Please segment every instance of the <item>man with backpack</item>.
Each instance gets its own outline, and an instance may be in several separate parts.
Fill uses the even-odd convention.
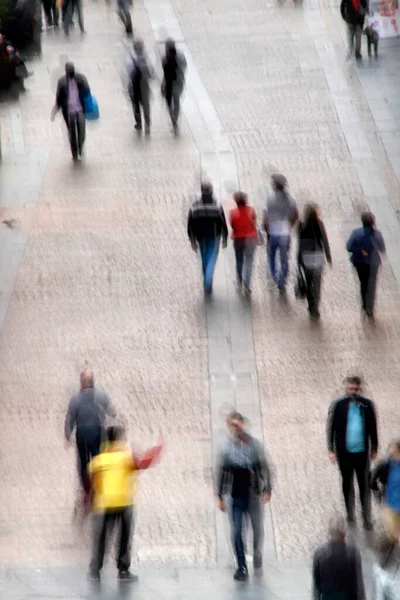
[[[150,95],[151,97],[150,81],[156,76],[153,68],[149,63],[145,55],[143,40],[136,40],[133,45],[135,54],[132,57],[132,61],[130,70],[129,87],[129,93],[131,98],[135,120],[135,129],[140,133],[143,127],[142,122],[142,110],[145,124],[145,131],[146,135],[150,135],[150,127],[151,123],[150,112]]]
[[[347,243],[346,248],[351,255],[350,259],[356,270],[360,281],[360,289],[362,305],[362,312],[372,319],[374,315],[374,309],[378,271],[381,264],[381,260],[380,253],[386,253],[385,244],[381,232],[375,229],[375,218],[373,214],[369,212],[364,212],[361,216],[362,228],[356,228],[352,233]]]
[[[74,428],[76,428],[76,440],[78,459],[78,467],[81,484],[86,495],[85,502],[89,502],[90,483],[87,474],[87,466],[91,459],[99,454],[101,446],[105,415],[109,415],[115,418],[116,412],[109,397],[102,391],[95,389],[93,371],[86,369],[80,374],[80,383],[81,387],[79,392],[71,398],[68,409],[65,422],[65,437],[68,443],[70,441]]]

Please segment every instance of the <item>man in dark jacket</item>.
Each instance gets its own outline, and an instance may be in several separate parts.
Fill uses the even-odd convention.
[[[217,492],[219,507],[222,512],[226,511],[224,496],[229,494],[231,498],[231,519],[235,553],[237,560],[237,570],[234,575],[234,580],[243,581],[248,580],[248,575],[243,538],[244,519],[249,516],[253,531],[254,555],[253,554],[254,567],[259,570],[262,566],[262,551],[264,534],[263,519],[263,504],[270,502],[272,487],[271,470],[260,442],[248,434],[245,429],[245,420],[241,414],[235,412],[230,415],[228,422],[232,437],[225,442],[219,464],[217,478]]]
[[[115,417],[116,413],[109,397],[102,391],[95,389],[94,384],[94,375],[91,370],[87,369],[80,374],[80,380],[81,388],[79,392],[71,398],[68,409],[65,422],[65,438],[69,442],[75,427],[76,429],[76,441],[78,456],[78,464],[79,474],[82,486],[87,494],[90,487],[87,471],[87,466],[91,459],[99,454],[102,440],[102,432],[106,414]]]
[[[84,103],[85,99],[90,93],[90,88],[86,77],[80,73],[76,73],[74,64],[68,61],[65,66],[65,75],[58,80],[55,105],[52,111],[52,121],[60,108],[68,129],[72,155],[74,160],[82,156],[85,137],[85,128]]]
[[[213,196],[213,186],[209,183],[201,183],[201,199],[195,202],[189,212],[188,219],[188,234],[192,247],[195,252],[200,249],[203,270],[204,282],[204,290],[207,295],[212,293],[213,276],[219,249],[221,237],[223,249],[227,246],[228,231],[224,212],[222,207],[218,205]]]
[[[351,255],[351,261],[355,268],[360,282],[360,289],[362,305],[362,310],[368,317],[373,318],[378,272],[382,261],[379,253],[386,253],[385,245],[382,233],[375,228],[375,218],[373,214],[369,212],[365,212],[361,215],[362,227],[354,230],[351,235],[347,243],[346,248]]]
[[[134,55],[131,56],[129,89],[128,90],[131,98],[135,120],[135,128],[138,132],[142,132],[142,111],[144,119],[146,136],[150,134],[150,126],[151,122],[150,107],[151,89],[150,84],[151,80],[155,78],[155,72],[145,54],[144,42],[138,38],[133,45],[134,51]]]
[[[346,536],[346,528],[344,519],[340,516],[336,516],[331,519],[329,526],[329,542],[317,549],[314,555],[312,576],[313,582],[313,600],[365,600],[365,594],[360,553],[357,548],[347,545],[345,540]]]
[[[362,34],[365,16],[368,12],[368,4],[367,0],[342,0],[340,7],[342,17],[347,24],[348,29],[349,49],[349,59],[352,55],[354,50],[354,40],[355,42],[355,53],[356,59],[361,59],[361,46]]]
[[[332,403],[330,407],[327,422],[327,441],[330,459],[332,463],[338,462],[342,478],[342,489],[349,523],[354,523],[355,519],[354,508],[354,488],[353,483],[354,471],[357,478],[364,522],[364,529],[372,530],[372,524],[370,518],[370,493],[368,483],[370,456],[374,460],[377,454],[378,447],[377,424],[374,403],[360,395],[361,385],[361,379],[356,376],[346,377],[346,395]]]

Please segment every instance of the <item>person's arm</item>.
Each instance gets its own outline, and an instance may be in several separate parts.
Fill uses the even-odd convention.
[[[144,453],[142,457],[133,456],[133,470],[144,470],[148,468],[158,460],[162,452],[163,448],[163,444],[159,444],[149,449]]]
[[[340,10],[342,18],[345,21],[347,21],[347,0],[342,0],[340,7]]]
[[[193,215],[193,211],[194,210],[190,209],[188,214],[187,227],[187,232],[190,242],[192,246],[193,250],[197,250],[197,247],[196,238],[194,234],[193,225],[194,218]]]
[[[269,226],[268,215],[268,211],[267,204],[264,208],[263,213],[263,227],[268,237],[269,234]]]
[[[356,239],[356,235],[355,231],[353,231],[348,240],[346,244],[346,250],[351,253],[355,252],[354,251],[353,247]]]
[[[331,403],[328,413],[326,425],[327,445],[332,461],[335,459],[331,456],[335,453],[335,446],[334,433],[335,429],[334,427],[335,415],[337,404],[337,400]]]
[[[227,225],[224,211],[223,207],[220,207],[221,228],[222,236],[222,241],[223,247],[226,247],[228,238],[228,229]]]
[[[371,442],[371,453],[372,459],[376,457],[378,449],[378,443],[377,422],[376,413],[374,404],[371,400],[370,405],[370,429],[369,434]]]
[[[324,224],[320,222],[321,235],[321,239],[328,264],[332,264],[332,261],[330,247],[326,231]]]
[[[107,394],[104,393],[103,398],[103,405],[105,413],[111,417],[115,418],[117,413],[115,408],[110,398]]]
[[[292,214],[290,219],[290,223],[291,227],[294,227],[298,221],[299,219],[299,213],[297,205],[295,201],[293,199],[292,210]]]
[[[383,236],[382,235],[380,231],[376,231],[375,234],[375,238],[378,251],[382,253],[386,253],[386,247]]]
[[[315,551],[313,559],[312,574],[312,588],[313,600],[320,600],[321,595],[320,588],[320,583],[319,560],[319,551]]]
[[[70,401],[68,409],[66,416],[64,430],[66,440],[69,441],[71,437],[76,421],[78,410],[78,399],[74,396]]]
[[[262,484],[262,494],[265,500],[265,496],[270,496],[272,491],[272,480],[271,469],[264,449],[261,443],[257,442],[256,447],[258,458],[260,475],[260,479]]]

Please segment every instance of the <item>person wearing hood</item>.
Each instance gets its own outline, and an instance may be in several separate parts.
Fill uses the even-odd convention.
[[[342,0],[340,7],[341,15],[346,24],[348,29],[349,57],[350,59],[352,55],[355,47],[355,55],[356,59],[362,59],[361,48],[362,35],[365,17],[368,12],[368,0]]]
[[[161,91],[166,101],[174,131],[177,132],[180,109],[180,98],[183,91],[185,80],[185,74],[187,63],[184,55],[176,50],[175,40],[168,39],[165,48],[165,55],[162,62],[164,77],[161,87]]]
[[[226,249],[228,234],[228,230],[223,209],[214,199],[212,184],[203,182],[201,185],[201,198],[195,202],[189,211],[187,229],[192,248],[196,253],[200,249],[202,264],[205,295],[210,295],[212,292],[213,276],[218,255],[221,237],[222,237],[222,247]]]
[[[142,111],[145,124],[145,133],[150,135],[150,127],[151,123],[150,114],[150,99],[151,95],[150,82],[155,76],[154,68],[149,63],[145,54],[144,44],[142,40],[136,40],[133,45],[134,49],[134,55],[132,55],[132,63],[130,68],[129,85],[128,91],[132,102],[135,120],[135,127],[138,131],[142,131]]]
[[[71,149],[73,159],[76,160],[83,154],[83,147],[85,139],[85,132],[86,126],[85,117],[83,112],[84,100],[90,93],[90,88],[87,80],[85,76],[76,72],[73,62],[67,62],[65,66],[65,74],[58,80],[55,105],[51,114],[52,121],[59,109],[61,110],[68,129]]]

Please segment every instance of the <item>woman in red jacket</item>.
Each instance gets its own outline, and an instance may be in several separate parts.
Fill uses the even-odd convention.
[[[250,287],[254,254],[257,243],[257,233],[256,214],[253,208],[248,205],[248,201],[247,194],[240,192],[235,192],[234,197],[237,207],[231,210],[230,215],[230,224],[232,228],[232,237],[234,244],[236,259],[237,276],[238,284],[243,290],[246,295],[251,293]]]

